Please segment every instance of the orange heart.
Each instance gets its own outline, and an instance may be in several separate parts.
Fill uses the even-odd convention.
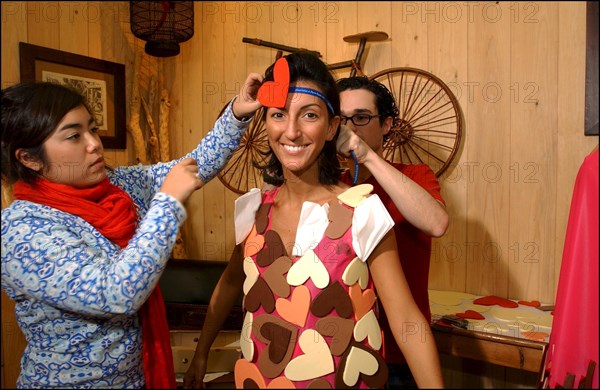
[[[352,303],[354,310],[356,320],[360,320],[364,315],[370,311],[376,299],[374,291],[371,289],[361,290],[360,285],[357,283],[349,287],[349,293]]]
[[[294,389],[296,388],[293,383],[288,379],[282,376],[274,379],[267,385],[267,388],[278,389]]]
[[[256,225],[253,225],[252,229],[247,238],[244,249],[244,257],[252,256],[259,252],[263,248],[265,241],[264,236],[257,233]]]
[[[274,81],[267,81],[262,84],[258,91],[257,97],[261,104],[266,107],[271,107],[284,108],[287,98],[290,80],[289,67],[287,61],[284,57],[282,57],[275,62],[273,73],[274,77]]]
[[[265,388],[266,386],[264,379],[262,375],[256,365],[242,358],[242,359],[237,360],[234,369],[234,373],[236,388],[240,389],[245,388],[249,388],[252,386],[244,386],[246,383],[246,381],[252,381],[260,388]]]
[[[283,298],[278,298],[275,305],[277,311],[281,316],[284,319],[301,327],[305,325],[311,301],[310,292],[308,287],[302,285],[295,288],[292,293],[290,300]]]

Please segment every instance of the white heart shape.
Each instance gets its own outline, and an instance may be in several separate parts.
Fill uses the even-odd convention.
[[[243,326],[241,331],[240,342],[240,346],[242,353],[244,357],[247,361],[251,362],[254,356],[254,344],[251,338],[252,329],[253,325],[253,316],[251,312],[247,312],[244,319]]]
[[[360,286],[363,290],[367,287],[369,279],[369,273],[367,264],[359,259],[358,257],[355,257],[346,268],[343,273],[342,279],[346,285],[350,286],[354,284],[358,281]]]
[[[352,347],[347,358],[343,375],[343,381],[348,386],[354,386],[358,381],[360,373],[363,373],[369,376],[373,375],[377,372],[379,365],[376,358],[368,352],[359,348]]]
[[[285,377],[293,381],[299,381],[317,378],[334,372],[334,361],[326,341],[316,330],[308,329],[302,333],[298,340],[299,345],[304,354],[296,357],[289,362],[284,371]]]
[[[259,276],[259,271],[251,257],[246,257],[243,261],[243,269],[246,276],[243,286],[244,295],[247,295],[251,288],[256,282]]]
[[[373,310],[371,310],[366,314],[359,320],[357,322],[354,328],[354,339],[360,342],[367,338],[369,344],[374,350],[378,350],[381,348],[382,342],[381,330],[378,322]]]
[[[314,252],[313,250],[308,250],[305,255],[300,258],[297,262],[293,264],[288,273],[286,278],[288,283],[293,286],[298,286],[303,284],[310,278],[311,278],[315,286],[321,289],[325,288],[329,283],[329,273],[319,258]]]

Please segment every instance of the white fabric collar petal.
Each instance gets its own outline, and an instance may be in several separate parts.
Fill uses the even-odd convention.
[[[294,247],[292,252],[292,256],[303,256],[307,250],[314,248],[322,238],[329,223],[328,213],[329,209],[329,204],[320,205],[306,200],[303,204],[299,221]]]
[[[234,217],[236,244],[237,245],[243,242],[250,232],[255,222],[256,213],[261,205],[262,195],[260,189],[256,188],[252,188],[251,190],[235,200]]]
[[[389,230],[394,226],[394,222],[389,213],[381,201],[377,194],[372,194],[355,207],[353,216],[352,227],[352,242],[353,248],[357,255],[362,261],[366,261],[374,249]]]

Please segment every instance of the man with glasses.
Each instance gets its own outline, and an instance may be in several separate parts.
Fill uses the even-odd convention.
[[[338,88],[340,94],[342,121],[342,129],[338,139],[338,152],[348,157],[351,149],[357,157],[359,166],[356,184],[372,184],[376,193],[386,206],[395,223],[394,229],[402,267],[413,296],[426,319],[430,322],[431,318],[428,295],[428,282],[431,246],[431,237],[440,237],[445,233],[448,226],[448,215],[445,209],[445,203],[440,193],[440,185],[432,169],[426,164],[410,165],[386,162],[383,157],[383,145],[398,114],[398,109],[393,96],[383,84],[365,77],[352,77],[338,80]],[[384,335],[384,353],[389,369],[388,388],[404,387],[413,388],[417,387],[406,361],[395,342],[382,307],[380,307],[381,324]],[[342,179],[350,185],[355,173],[355,168],[351,163],[349,169],[344,173]],[[411,333],[411,328],[420,324],[406,324],[406,331]]]

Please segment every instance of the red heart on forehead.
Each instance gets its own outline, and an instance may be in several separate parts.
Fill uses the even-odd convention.
[[[263,106],[281,108],[285,107],[285,105],[287,98],[290,79],[289,67],[287,61],[284,57],[282,57],[276,61],[273,72],[274,80],[264,82],[259,89],[257,95],[259,101]]]

